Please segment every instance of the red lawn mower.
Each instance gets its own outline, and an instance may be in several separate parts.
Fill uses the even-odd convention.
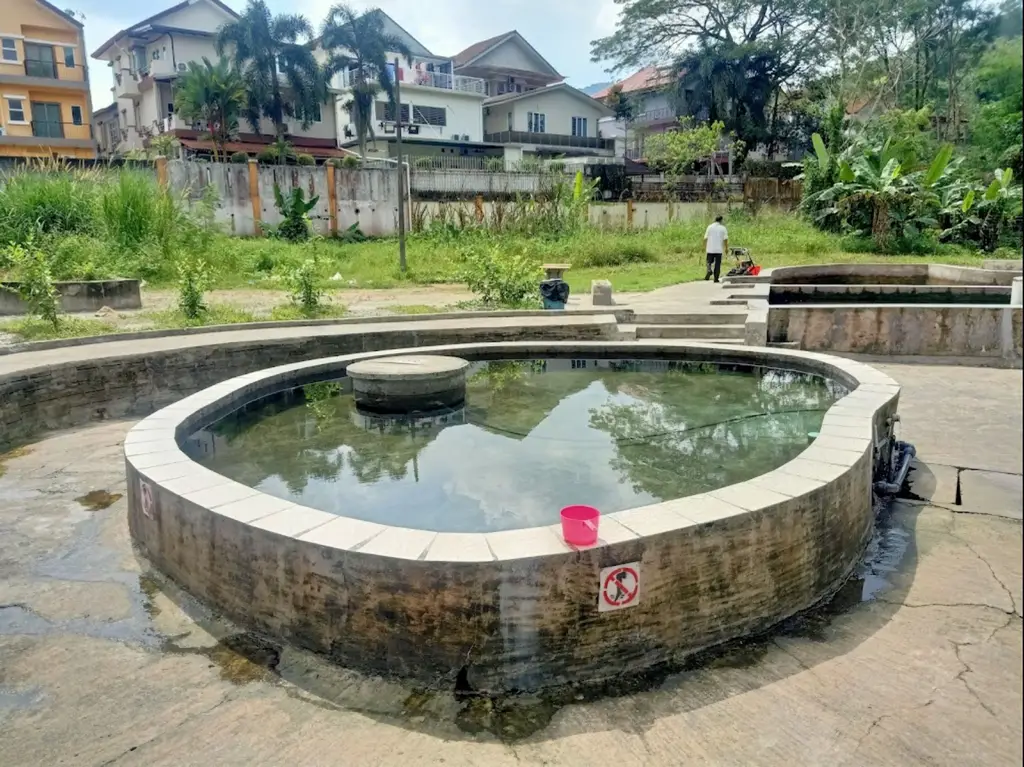
[[[755,263],[746,248],[730,248],[732,256],[736,259],[737,264],[727,272],[726,276],[755,276],[760,273],[761,267]]]

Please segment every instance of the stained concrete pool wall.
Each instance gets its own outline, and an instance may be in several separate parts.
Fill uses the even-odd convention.
[[[781,367],[833,377],[853,390],[828,410],[819,437],[796,459],[761,477],[705,494],[611,514],[601,519],[599,545],[579,551],[566,546],[555,526],[482,534],[450,534],[385,526],[330,514],[262,494],[189,461],[177,444],[193,430],[219,414],[273,390],[337,375],[344,366],[367,355],[312,361],[245,375],[199,392],[139,422],[125,440],[130,534],[154,564],[196,595],[243,624],[317,651],[346,666],[412,679],[430,688],[452,688],[459,676],[474,689],[494,693],[596,681],[682,659],[698,650],[765,629],[831,595],[858,562],[874,522],[871,487],[873,447],[897,408],[899,388],[890,378],[860,363],[812,354],[668,341],[623,343],[583,342],[462,345],[415,350],[463,356],[600,355],[692,359]],[[640,594],[635,606],[612,612],[598,611],[600,569],[639,561]]]
[[[405,318],[317,323],[269,323],[253,327],[229,326],[203,333],[143,333],[22,345],[24,351],[0,356],[0,453],[12,448],[45,431],[78,426],[91,421],[144,416],[187,395],[242,373],[291,362],[361,351],[486,340],[546,339],[550,340],[615,338],[618,334],[614,313],[598,310],[592,313],[545,313],[496,315],[440,315],[412,321]]]

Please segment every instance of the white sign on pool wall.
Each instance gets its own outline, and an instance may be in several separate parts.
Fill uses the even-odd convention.
[[[600,572],[598,602],[598,612],[605,612],[619,610],[637,605],[640,600],[640,562],[635,562],[603,568]]]
[[[152,487],[144,481],[140,480],[140,497],[143,514],[148,518],[153,519],[154,501]]]

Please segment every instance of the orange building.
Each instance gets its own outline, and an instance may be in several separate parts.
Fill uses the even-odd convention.
[[[0,15],[0,157],[45,157],[96,158],[96,144],[91,133],[91,102],[82,23],[45,0],[2,0],[3,11]]]

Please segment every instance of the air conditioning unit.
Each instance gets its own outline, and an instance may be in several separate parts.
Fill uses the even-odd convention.
[[[462,141],[469,141],[470,139],[469,135],[467,134],[463,134],[461,138],[462,138]]]
[[[5,135],[5,131],[6,129],[2,126],[0,126],[0,136],[4,136]]]
[[[187,70],[187,64],[183,62],[179,62],[177,65],[177,71],[180,72],[186,72]]]

